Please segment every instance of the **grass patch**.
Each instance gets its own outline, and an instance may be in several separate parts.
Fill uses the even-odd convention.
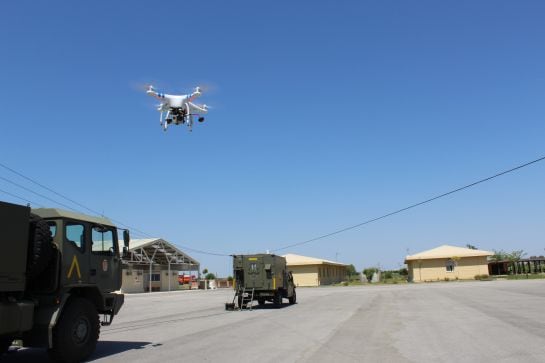
[[[517,280],[536,279],[545,279],[545,274],[541,273],[537,274],[530,274],[512,275],[508,275],[505,277],[509,280]]]

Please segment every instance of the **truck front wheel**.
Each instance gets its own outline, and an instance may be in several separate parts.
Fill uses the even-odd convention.
[[[296,292],[294,288],[293,294],[290,298],[289,296],[289,303],[291,304],[295,304],[296,302]]]
[[[53,361],[64,362],[79,362],[84,360],[92,354],[96,346],[100,329],[98,314],[94,306],[89,300],[81,298],[71,298],[65,307],[53,331],[53,346],[49,353]]]

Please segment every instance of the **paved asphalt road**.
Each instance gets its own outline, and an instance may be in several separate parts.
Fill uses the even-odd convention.
[[[128,295],[123,308],[110,327],[103,327],[97,349],[91,360],[99,362],[314,362],[545,362],[545,280],[526,280],[522,281],[465,282],[377,286],[304,288],[298,289],[298,303],[277,309],[268,306],[250,311],[226,312],[223,304],[232,298],[232,290],[198,291]],[[2,361],[11,362],[47,362],[47,356],[44,351],[36,349],[23,349],[9,354]]]

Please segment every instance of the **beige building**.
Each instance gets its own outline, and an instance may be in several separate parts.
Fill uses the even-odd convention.
[[[348,265],[336,262],[293,254],[288,254],[284,256],[286,259],[288,269],[292,272],[296,286],[316,286],[332,284],[347,280],[347,269]]]
[[[439,247],[408,256],[404,259],[408,267],[409,281],[415,282],[419,282],[443,280],[470,279],[474,279],[476,275],[488,275],[488,266],[487,257],[493,255],[493,252],[478,250],[447,245],[444,245]]]
[[[162,291],[178,290],[179,283],[178,276],[180,271],[189,272],[189,275],[199,273],[199,262],[194,259],[180,250],[174,245],[160,238],[151,238],[149,239],[131,239],[129,246],[129,252],[127,257],[123,259],[122,285],[121,290],[126,293],[130,293]]]

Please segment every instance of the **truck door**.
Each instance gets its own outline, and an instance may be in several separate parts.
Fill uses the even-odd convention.
[[[86,225],[80,222],[66,221],[64,225],[63,255],[62,266],[63,275],[67,285],[74,284],[86,284],[89,280],[89,271],[87,267],[88,263],[86,251],[87,247],[86,230]]]
[[[263,265],[261,257],[250,257],[247,262],[248,266],[246,270],[248,275],[245,277],[246,281],[245,285],[247,289],[248,288],[261,289],[263,284],[263,280],[264,278],[262,268],[263,270]]]
[[[121,280],[122,276],[121,269],[121,261],[119,255],[119,249],[117,237],[117,230],[113,227],[97,225],[93,225],[91,229],[91,252],[89,256],[89,280],[91,284],[96,284],[101,291],[109,292],[119,290],[121,286]]]

